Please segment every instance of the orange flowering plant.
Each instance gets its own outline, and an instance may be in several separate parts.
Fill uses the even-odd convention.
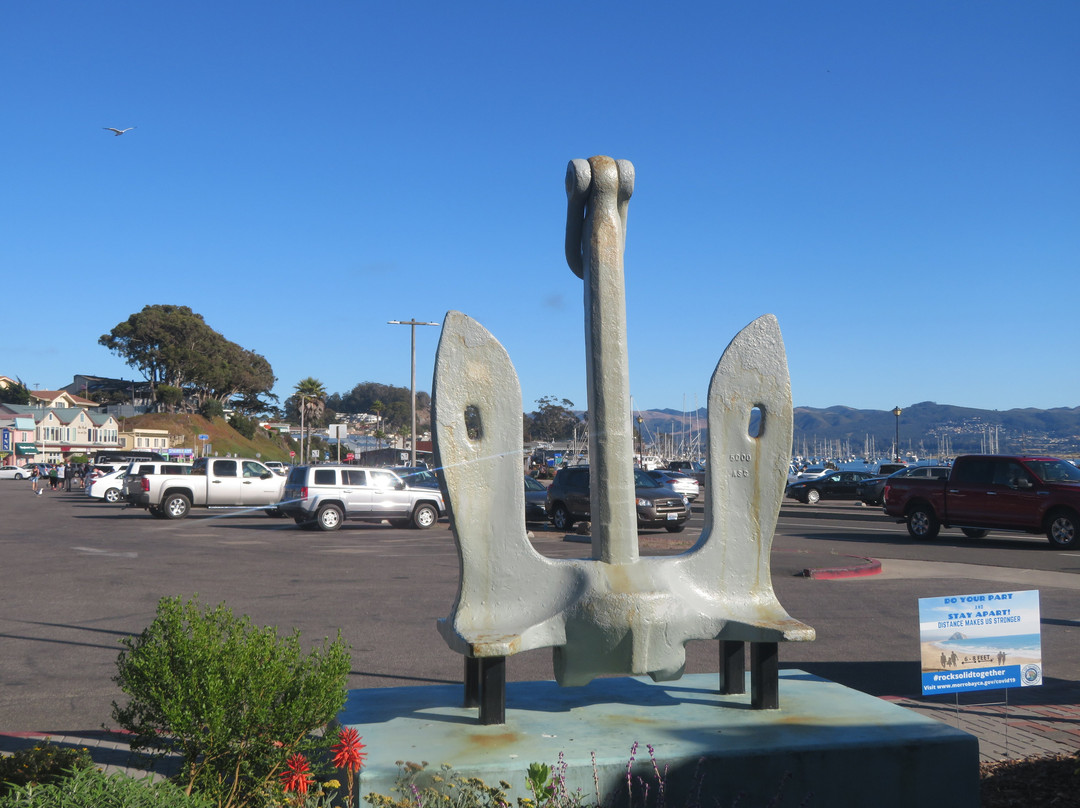
[[[354,806],[354,790],[356,775],[362,767],[367,753],[362,751],[366,747],[355,729],[348,727],[339,731],[338,743],[331,747],[333,765],[337,768],[345,770],[347,777],[348,806]]]
[[[286,767],[280,776],[283,789],[286,793],[295,792],[300,795],[306,795],[313,779],[307,759],[301,754],[290,755],[286,762]]]

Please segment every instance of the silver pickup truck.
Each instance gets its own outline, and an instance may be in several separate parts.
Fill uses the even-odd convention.
[[[142,493],[135,495],[133,504],[145,508],[155,517],[177,519],[186,517],[192,508],[214,508],[247,510],[262,509],[272,516],[282,515],[276,506],[281,500],[286,478],[275,473],[257,460],[241,458],[199,458],[194,461],[189,474],[181,475],[153,474],[142,477]]]

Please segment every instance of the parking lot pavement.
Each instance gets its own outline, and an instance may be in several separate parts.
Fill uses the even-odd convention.
[[[140,631],[151,621],[160,596],[199,594],[205,604],[223,602],[262,625],[297,628],[314,641],[340,630],[354,652],[349,688],[459,682],[462,662],[437,636],[434,622],[448,613],[456,592],[459,560],[445,522],[426,532],[352,523],[336,533],[297,531],[290,521],[262,516],[196,517],[176,522],[152,519],[143,512],[90,501],[78,491],[33,497],[28,486],[7,480],[0,484],[0,556],[3,560],[4,608],[0,614],[0,753],[8,753],[47,736],[66,744],[88,747],[100,765],[124,768],[130,764],[122,734],[107,731],[111,702],[122,698],[111,682],[120,638]],[[806,536],[786,536],[774,552],[773,585],[788,612],[818,629],[818,641],[782,647],[782,666],[807,670],[977,734],[984,760],[1080,748],[1080,675],[1075,564],[1080,554],[1062,556],[1055,569],[1030,585],[1042,590],[1043,652],[1047,674],[1044,686],[992,693],[974,703],[962,697],[918,697],[914,599],[950,591],[1000,591],[1025,570],[975,564],[981,557],[1046,558],[1042,543],[973,544],[954,550],[942,545],[925,549],[967,560],[956,565],[884,558],[882,575],[839,581],[809,579],[798,574],[799,560],[791,551],[826,552],[827,540],[840,536],[842,546],[899,551],[903,533],[867,533],[873,520],[827,517],[828,510],[795,506],[798,517],[811,513],[817,527]],[[527,652],[508,662],[508,678],[516,681],[552,678],[550,653]],[[551,557],[587,557],[590,550],[539,524],[534,531],[534,547]],[[699,642],[688,647],[688,671],[716,671],[716,643]],[[642,547],[658,546],[674,538],[660,531],[643,534]]]

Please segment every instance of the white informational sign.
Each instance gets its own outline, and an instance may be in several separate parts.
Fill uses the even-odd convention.
[[[1042,685],[1042,674],[1039,591],[1028,591],[964,595],[919,599],[922,682],[922,695]]]

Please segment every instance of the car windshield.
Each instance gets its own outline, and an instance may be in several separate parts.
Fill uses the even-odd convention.
[[[541,491],[546,491],[546,488],[540,483],[532,477],[526,476],[524,480],[526,490]]]
[[[636,468],[634,471],[636,487],[643,488],[659,488],[664,487],[646,472]]]
[[[1041,479],[1046,482],[1080,482],[1080,469],[1064,461],[1055,459],[1053,460],[1043,460],[1025,461],[1026,465]]]

